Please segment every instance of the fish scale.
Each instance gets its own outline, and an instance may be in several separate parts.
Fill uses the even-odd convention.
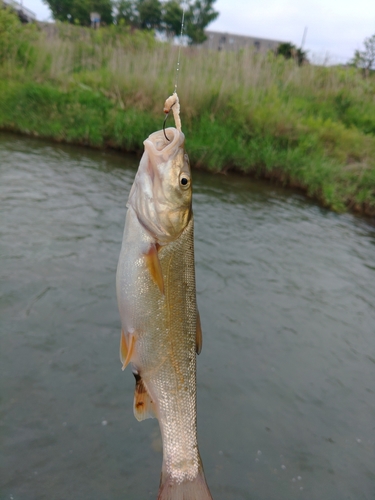
[[[197,474],[199,461],[196,438],[196,310],[193,241],[193,218],[178,239],[170,244],[161,248],[159,254],[166,290],[165,296],[161,296],[159,289],[153,282],[146,265],[139,266],[139,283],[143,283],[138,292],[139,296],[136,300],[137,308],[135,315],[136,320],[133,327],[139,334],[138,362],[134,363],[134,367],[142,378],[148,392],[158,407],[158,414],[163,440],[164,454],[167,471],[179,481]]]

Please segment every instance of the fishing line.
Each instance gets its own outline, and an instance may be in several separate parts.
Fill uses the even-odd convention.
[[[174,93],[177,93],[178,82],[179,76],[180,66],[180,62],[181,48],[183,33],[184,28],[185,8],[184,3],[182,3],[182,14],[181,25],[180,40],[179,47],[177,64],[176,68],[175,79]]]
[[[184,28],[185,12],[185,6],[183,1],[181,5],[182,7],[182,12],[181,25],[180,38],[177,62],[175,74],[175,82],[173,94],[177,94],[178,81],[179,79],[180,65],[181,49],[183,33]],[[172,105],[165,117],[163,124],[163,132],[166,139],[170,142],[170,140],[167,136],[165,130],[166,122],[173,105]]]

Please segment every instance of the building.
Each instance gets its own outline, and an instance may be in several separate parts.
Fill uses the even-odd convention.
[[[207,39],[201,46],[207,49],[214,50],[225,50],[236,51],[240,49],[251,47],[258,52],[265,53],[270,50],[275,51],[281,43],[285,43],[284,41],[280,41],[255,37],[246,36],[227,33],[210,31],[206,30],[205,32]]]
[[[26,23],[36,21],[36,14],[24,6],[22,0],[21,0],[21,4],[15,0],[0,0],[0,8],[2,4],[3,6],[11,9],[17,13],[21,21],[21,22]]]

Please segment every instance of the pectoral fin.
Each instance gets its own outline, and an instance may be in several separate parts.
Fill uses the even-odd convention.
[[[144,254],[147,266],[153,280],[158,287],[161,293],[164,295],[164,281],[160,262],[156,245],[152,244],[148,251]]]
[[[202,349],[202,340],[203,342],[201,325],[200,319],[200,315],[198,309],[197,312],[197,320],[196,339],[196,353],[199,355]]]
[[[155,418],[155,406],[149,394],[148,393],[143,381],[139,374],[133,373],[136,380],[136,384],[134,398],[134,415],[139,422],[148,418]]]
[[[123,330],[121,330],[120,349],[120,359],[123,365],[121,370],[124,370],[130,361],[132,357],[134,349],[135,341],[135,335],[130,333],[129,335],[128,333],[128,340],[126,337]]]

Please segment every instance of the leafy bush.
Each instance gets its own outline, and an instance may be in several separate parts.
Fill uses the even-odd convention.
[[[0,63],[4,62],[4,60],[14,55],[18,48],[18,41],[22,31],[22,26],[17,15],[13,13],[10,9],[6,8],[0,8]]]
[[[25,63],[28,59],[33,57],[32,52],[35,50],[32,44],[37,38],[37,29],[36,25],[31,25],[23,26],[16,13],[7,8],[0,8],[0,65],[8,61],[10,62],[15,61],[18,63]]]

